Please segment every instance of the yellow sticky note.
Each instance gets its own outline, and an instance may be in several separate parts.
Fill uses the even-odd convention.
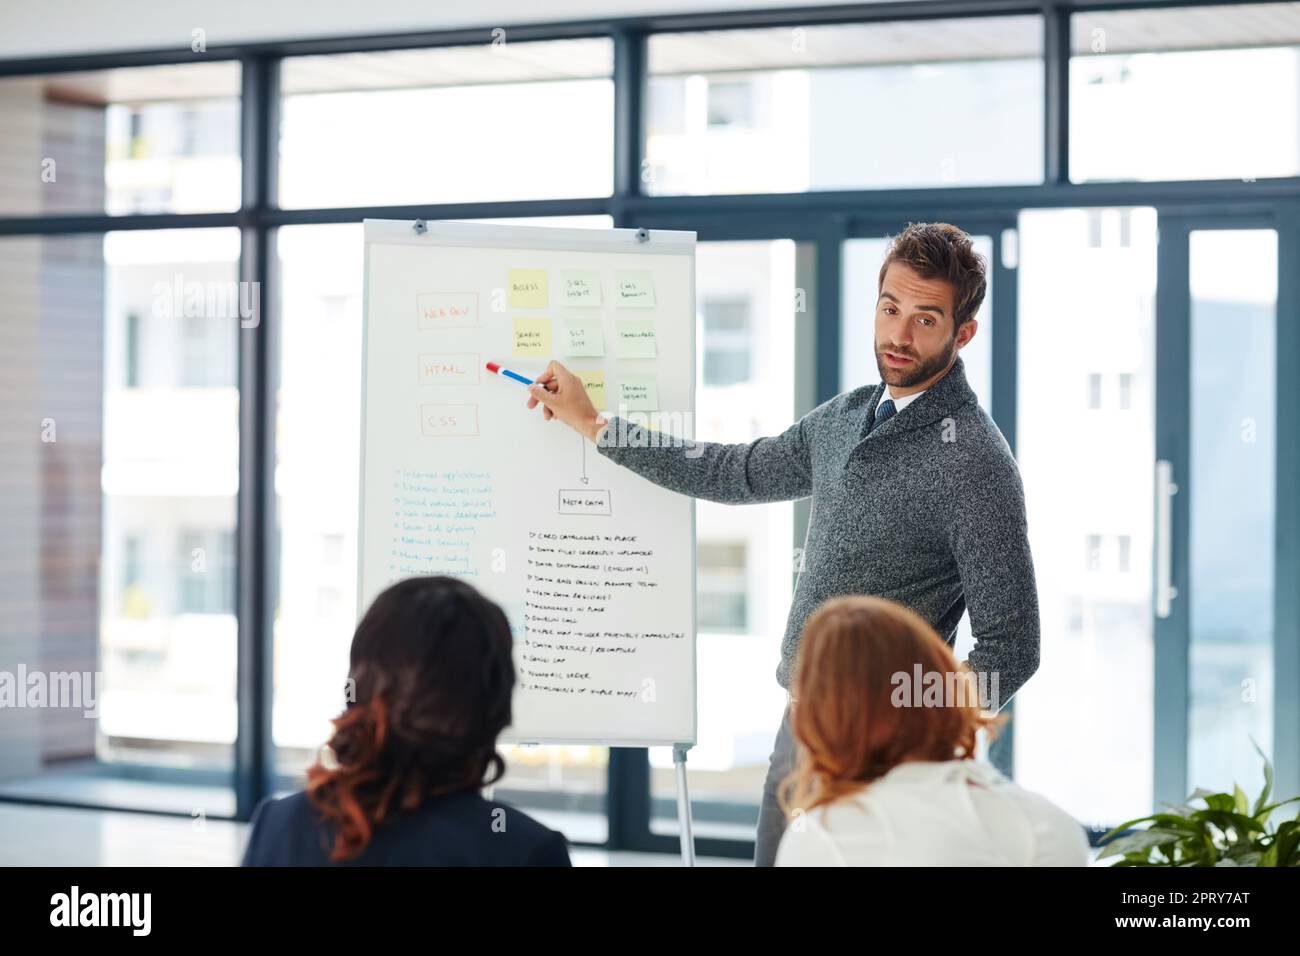
[[[601,320],[594,319],[568,319],[564,321],[561,342],[563,355],[579,357],[599,357],[605,354],[603,333]]]
[[[619,384],[620,406],[632,410],[654,411],[658,409],[656,380],[654,375],[624,375]]]
[[[657,353],[654,321],[650,320],[621,320],[615,322],[615,355],[620,358],[655,358]]]
[[[620,307],[643,308],[653,308],[655,304],[655,293],[652,275],[647,271],[618,271],[615,276],[615,302]]]
[[[508,303],[510,308],[546,308],[548,304],[548,290],[546,269],[510,269],[508,275]]]
[[[551,322],[548,318],[514,317],[512,330],[513,346],[512,354],[517,357],[549,357],[551,353]]]
[[[601,305],[601,286],[599,272],[586,270],[566,270],[561,273],[561,304],[568,307],[593,307]]]
[[[589,397],[597,410],[606,409],[605,372],[597,370],[575,370],[574,374],[582,381]]]

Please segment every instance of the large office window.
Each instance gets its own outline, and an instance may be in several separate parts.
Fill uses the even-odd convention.
[[[1191,320],[1190,567],[1190,671],[1189,784],[1228,791],[1234,783],[1253,793],[1262,781],[1262,768],[1252,740],[1267,754],[1272,752],[1275,678],[1273,666],[1276,508],[1277,233],[1271,229],[1192,231],[1189,244]],[[1294,680],[1283,691],[1297,692]]]
[[[1,79],[0,89],[0,216],[106,212],[110,214],[207,212],[235,210],[240,202],[239,116],[240,66],[234,60],[207,63],[129,68]]]
[[[280,203],[286,207],[496,201],[609,195],[612,190],[613,122],[612,43],[605,38],[513,43],[507,36],[503,42],[462,47],[290,58],[284,61],[281,74]]]
[[[1070,168],[1072,181],[1219,179],[1247,180],[1300,174],[1300,5],[1291,2],[1162,9],[1091,11],[1072,15],[1072,57],[1070,65]]]
[[[702,501],[696,503],[698,599],[697,644],[699,740],[688,756],[698,833],[744,840],[752,837],[762,783],[786,697],[774,678],[797,566],[794,545],[794,505],[787,503],[737,507]],[[697,389],[695,437],[707,441],[742,442],[783,432],[797,417],[795,381],[812,314],[801,310],[797,289],[811,285],[811,255],[791,240],[702,243],[697,250]],[[676,833],[675,782],[668,748],[651,749],[654,831]],[[717,355],[730,356],[726,362],[709,361]]]
[[[356,537],[360,437],[362,274],[362,227],[358,224],[286,227],[276,234],[280,300],[277,321],[281,361],[277,404],[275,485],[280,548],[274,639],[276,663],[272,727],[281,769],[297,774],[312,762],[331,732],[330,722],[342,709],[349,648],[358,613],[356,601]]]
[[[1042,180],[1042,22],[1033,16],[979,18],[661,34],[650,37],[646,143],[641,180],[650,194],[797,192],[810,190],[1036,183]]]
[[[236,283],[240,241],[236,229],[110,233],[104,240],[106,283],[103,455],[104,526],[100,650],[106,685],[101,723],[105,756],[115,760],[162,760],[176,766],[229,767],[235,732],[236,625],[233,582],[235,502],[238,485],[238,400],[233,367],[242,324]],[[143,315],[138,386],[125,386],[124,317],[131,314]],[[126,585],[118,575],[124,540],[139,548],[133,584]]]
[[[100,606],[96,570],[102,555],[101,529],[104,503],[100,482],[103,430],[104,265],[102,236],[53,239],[30,237],[0,239],[0,285],[6,296],[0,330],[0,477],[4,490],[0,497],[0,568],[0,670],[9,675],[42,668],[44,660],[58,661],[60,672],[95,671],[99,653]],[[70,760],[93,762],[99,742],[97,721],[85,718],[84,709],[6,707],[0,711],[0,794],[43,786],[48,768]],[[144,573],[139,540],[125,554],[133,583]],[[72,338],[80,347],[66,354],[61,346]]]
[[[1025,488],[1029,532],[1039,594],[1042,645],[1040,669],[1015,697],[1015,773],[1022,784],[1047,796],[1085,823],[1108,826],[1150,811],[1152,790],[1153,650],[1151,580],[1155,367],[1156,219],[1154,209],[1132,209],[1133,242],[1122,245],[1116,230],[1101,245],[1090,241],[1089,214],[1083,209],[1029,211],[1020,216],[1019,331],[1017,455]],[[1120,374],[1131,376],[1131,408],[1120,408],[1112,385]],[[1120,537],[1130,540],[1128,564],[1120,562]]]
[[[235,497],[238,485],[238,397],[231,371],[241,326],[235,282],[240,240],[237,230],[116,231],[103,236],[0,240],[0,260],[7,297],[4,361],[6,496],[6,539],[5,640],[0,642],[0,656],[49,673],[93,676],[94,698],[84,707],[58,706],[31,712],[32,734],[6,737],[7,759],[0,761],[0,793],[41,798],[63,797],[186,812],[230,813],[228,782],[235,733],[236,620],[233,599]],[[207,790],[144,792],[107,781],[101,771],[107,766],[148,768],[158,782],[183,769],[212,784]],[[188,329],[203,323],[204,356],[222,373],[196,381],[185,375]]]

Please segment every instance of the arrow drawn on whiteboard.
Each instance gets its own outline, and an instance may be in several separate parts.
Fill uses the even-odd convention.
[[[585,485],[589,483],[589,479],[586,472],[586,449],[587,443],[583,435],[577,435],[581,446],[582,474],[580,481]]]

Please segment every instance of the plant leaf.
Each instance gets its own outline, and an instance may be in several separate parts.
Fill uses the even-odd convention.
[[[1202,797],[1209,809],[1217,811],[1234,811],[1236,804],[1234,797],[1230,794],[1226,793],[1210,793]]]
[[[1136,831],[1106,844],[1098,855],[1097,859],[1149,850],[1154,847],[1177,842],[1185,838],[1184,834],[1153,827],[1148,829]]]
[[[1233,794],[1234,798],[1235,810],[1238,814],[1248,814],[1250,809],[1249,801],[1247,796],[1240,786],[1234,783],[1234,790]]]
[[[1266,804],[1273,785],[1273,769],[1270,761],[1254,739],[1252,734],[1251,739],[1252,744],[1263,761],[1265,784],[1256,801],[1252,814],[1257,817]]]
[[[1300,821],[1291,820],[1281,824],[1270,848],[1276,850],[1276,861],[1275,865],[1288,867],[1300,865],[1300,833]]]
[[[1179,815],[1172,813],[1157,813],[1125,822],[1113,828],[1099,838],[1099,843],[1103,843],[1111,837],[1139,823],[1145,823],[1160,824],[1185,830],[1191,833],[1199,833],[1202,827],[1194,818],[1194,814],[1202,811],[1189,811],[1187,816]]]
[[[1103,843],[1113,836],[1139,823],[1149,822],[1153,822],[1153,814],[1130,820],[1120,824],[1108,831],[1099,838],[1099,842]]]
[[[1270,804],[1262,808],[1261,812],[1271,813],[1271,811],[1277,808],[1293,802],[1300,801],[1300,796],[1296,796],[1288,799]],[[1258,817],[1258,811],[1256,815]]]
[[[1234,831],[1240,839],[1249,839],[1248,835],[1253,832],[1266,833],[1265,827],[1256,818],[1231,811],[1205,811],[1205,818],[1226,833],[1230,829]]]

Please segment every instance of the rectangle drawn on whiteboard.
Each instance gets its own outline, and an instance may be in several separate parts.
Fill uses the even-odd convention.
[[[426,292],[417,295],[418,328],[425,329],[472,327],[478,325],[478,292]]]
[[[558,493],[558,513],[572,515],[608,515],[612,514],[609,490],[567,489],[561,489]]]
[[[468,404],[424,404],[420,405],[422,434],[429,437],[478,436],[478,405]]]
[[[479,370],[480,366],[478,353],[429,353],[420,355],[418,361],[418,384],[423,385],[479,385]]]

